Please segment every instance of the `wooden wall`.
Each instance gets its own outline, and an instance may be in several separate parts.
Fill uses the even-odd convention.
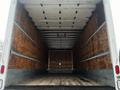
[[[32,21],[32,20],[29,16],[26,10],[25,10],[23,5],[18,2],[16,12],[13,31],[12,43],[10,59],[9,64],[9,69],[46,69],[47,67],[47,50],[40,34],[39,30],[37,30],[37,29]]]
[[[73,66],[72,52],[71,50],[50,50],[49,52],[48,65],[48,70],[56,70],[54,69],[61,70],[72,70]],[[61,62],[61,66],[60,64]]]
[[[89,21],[85,27],[83,31],[83,32],[80,33],[80,39],[77,41],[76,46],[75,45],[73,52],[74,50],[74,68],[77,69],[85,69],[89,70],[92,69],[90,70],[101,69],[112,69],[112,65],[109,53],[109,47],[108,42],[107,29],[105,21],[104,11],[103,8],[103,4],[101,3],[99,4],[98,4],[96,9],[92,16],[91,17]]]

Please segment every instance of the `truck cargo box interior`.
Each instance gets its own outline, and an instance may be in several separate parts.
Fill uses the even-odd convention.
[[[102,0],[18,0],[16,8],[12,38],[11,50],[9,62],[7,75],[6,82],[6,87],[11,86],[87,86],[107,86],[114,87],[114,78],[111,59],[109,49],[106,20],[105,18],[104,7]]]

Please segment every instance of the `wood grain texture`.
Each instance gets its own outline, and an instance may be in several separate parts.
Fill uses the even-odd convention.
[[[78,75],[65,74],[61,75],[63,74],[48,74],[46,75],[34,77],[32,79],[28,79],[25,81],[18,84],[16,85],[22,85],[35,86],[39,86],[37,85],[42,86],[46,86],[44,85],[51,86],[100,86],[100,84],[99,84],[93,80],[87,79],[89,78],[82,77]]]
[[[13,40],[12,44],[13,42],[12,47],[12,49],[25,55],[33,57],[39,59],[40,57],[39,49],[40,50],[27,36],[26,36],[15,24],[14,27]]]
[[[97,70],[102,69],[108,69],[112,68],[111,61],[110,62],[110,57],[108,54],[107,56],[99,57],[100,58],[95,58],[95,59],[83,62],[82,61],[79,65],[79,69],[85,70],[84,69],[90,70],[99,69]]]
[[[12,69],[32,69],[30,70],[39,69],[44,70],[45,68],[45,67],[46,63],[45,65],[43,61],[38,62],[34,61],[21,57],[17,56],[13,54],[11,54],[9,65],[9,67],[7,68]]]
[[[98,54],[102,52],[104,52],[108,50],[109,50],[108,41],[107,35],[107,31],[105,30],[107,30],[106,25],[104,25],[99,32],[98,32],[91,38],[87,44],[83,44],[84,46],[81,45],[80,48],[81,48],[80,51],[80,57],[83,58],[90,57],[94,55]],[[85,42],[84,38],[81,38],[81,40],[83,40]],[[87,32],[86,35],[87,37]]]
[[[17,5],[15,19],[14,23],[12,41],[12,45],[11,50],[12,50],[23,55],[36,59],[40,61],[40,63],[33,61],[32,61],[29,59],[11,54],[10,60],[9,63],[9,69],[39,69],[37,68],[42,69],[46,69],[47,67],[47,49],[44,42],[43,43],[41,35],[40,33],[38,29],[37,31],[37,29],[32,21],[32,20],[29,16],[29,15],[26,10],[25,10],[23,5],[18,2]]]
[[[23,5],[19,3],[19,0],[17,6],[16,11],[15,20],[25,31],[31,38],[37,42],[40,40],[38,38],[39,32],[36,27],[35,28],[33,21],[32,23],[32,19],[27,15],[29,15],[27,11],[25,9]]]
[[[99,6],[103,3],[100,3],[100,5],[98,5],[96,10],[93,14],[91,18],[84,29],[83,32],[80,33],[80,38],[77,42],[76,45],[73,50],[74,54],[74,68],[77,69],[92,69],[90,70],[95,69],[112,69],[112,65],[111,60],[109,55],[108,55],[101,57],[93,59],[89,61],[84,62],[80,62],[80,60],[84,60],[88,58],[92,57],[101,53],[103,53],[107,51],[109,51],[108,37],[107,32],[107,28],[104,17],[103,7]],[[102,25],[102,29],[101,27],[100,29],[92,38],[88,39],[90,38],[89,37],[94,34],[101,25]],[[101,14],[98,13],[102,12],[101,13]],[[87,40],[89,39],[89,41]],[[103,16],[100,16],[101,15]]]
[[[73,62],[72,55],[72,51],[70,50],[50,50],[49,56],[50,54],[49,59],[49,67],[50,71],[52,69],[62,69],[60,70],[65,69],[72,69]]]

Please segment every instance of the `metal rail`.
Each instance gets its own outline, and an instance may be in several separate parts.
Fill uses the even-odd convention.
[[[80,62],[84,62],[87,61],[100,57],[105,56],[110,54],[110,52],[108,51],[101,53],[94,56],[90,57],[86,59],[80,60]]]
[[[90,40],[91,39],[95,36],[94,35],[98,34],[96,33],[100,31],[102,27],[107,23],[105,22],[103,23],[102,24],[91,36],[87,39],[87,40],[82,48],[86,46]]]
[[[31,61],[40,62],[40,60],[36,59],[35,58],[24,55],[13,50],[11,50],[11,54],[13,54],[17,56],[31,60]]]
[[[15,21],[14,23],[26,36],[39,48],[40,48],[32,38],[27,34],[19,24]]]

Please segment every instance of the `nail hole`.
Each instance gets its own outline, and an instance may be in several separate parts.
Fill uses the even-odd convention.
[[[43,14],[45,14],[45,11],[43,11]]]
[[[59,11],[59,14],[61,14],[61,11]]]
[[[75,11],[76,15],[78,12],[79,11]]]
[[[76,17],[73,18],[76,19]]]
[[[48,17],[43,18],[46,20],[47,18]]]
[[[61,4],[59,4],[59,7],[61,7]]]
[[[43,4],[39,4],[41,5],[42,8],[43,6]]]
[[[61,22],[58,23],[61,24]]]
[[[81,4],[79,3],[76,5],[79,6]]]
[[[61,17],[59,17],[59,20],[61,20]]]
[[[48,22],[45,23],[48,24]]]
[[[74,22],[73,23],[74,25]]]

